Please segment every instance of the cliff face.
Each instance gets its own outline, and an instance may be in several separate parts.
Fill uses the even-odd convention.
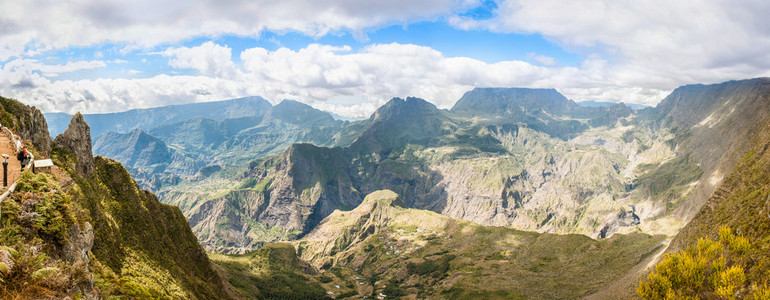
[[[25,105],[15,100],[2,97],[0,97],[0,105],[2,105],[2,109],[0,112],[0,124],[8,127],[23,139],[30,141],[37,151],[44,156],[48,156],[51,150],[51,140],[48,132],[48,128],[46,120],[39,109]]]
[[[94,170],[94,163],[91,142],[90,128],[81,114],[77,113],[72,118],[67,129],[61,134],[54,139],[54,145],[60,148],[72,152],[77,158],[76,169],[80,175],[85,177],[91,175]]]
[[[208,249],[220,252],[240,252],[260,246],[265,242],[294,238],[311,229],[325,217],[337,209],[349,209],[358,205],[362,198],[352,186],[347,168],[338,166],[347,164],[342,149],[317,147],[309,144],[294,144],[282,155],[263,163],[272,167],[268,171],[250,174],[240,187],[233,189],[223,196],[206,202],[195,208],[189,218],[190,224],[202,242]]]
[[[19,178],[16,191],[2,202],[2,223],[0,227],[0,277],[3,281],[0,298],[63,298],[80,294],[87,299],[98,299],[102,297],[198,299],[228,299],[241,297],[219,275],[192,233],[186,220],[177,207],[162,204],[151,193],[141,190],[119,163],[100,157],[94,158],[91,153],[89,126],[78,113],[72,120],[68,129],[56,139],[51,153],[54,164],[49,173],[43,172],[35,175],[27,169]],[[0,116],[6,124],[22,127],[42,123],[26,119],[27,114],[15,115],[7,111],[25,112],[23,104],[3,98],[3,110]],[[38,143],[33,149],[34,154],[40,156],[45,143]]]
[[[89,211],[94,224],[99,224],[94,229],[95,234],[93,256],[98,262],[99,268],[95,270],[96,276],[105,282],[104,290],[108,293],[133,297],[144,297],[148,294],[174,298],[207,299],[222,299],[235,297],[227,292],[231,289],[213,268],[204,251],[199,245],[186,220],[177,207],[162,204],[149,192],[140,189],[127,172],[118,162],[96,156],[93,175],[87,178],[74,176],[79,189],[74,199]],[[61,161],[65,159],[65,152],[55,152],[54,160]]]
[[[238,297],[237,293],[227,284],[213,268],[210,261],[192,233],[186,220],[177,207],[161,204],[152,193],[140,189],[123,166],[112,160],[92,156],[88,125],[80,114],[75,114],[68,129],[56,138],[52,155],[55,165],[53,172],[63,187],[55,192],[65,193],[71,198],[72,206],[83,208],[78,219],[84,219],[95,225],[71,234],[65,248],[80,249],[85,245],[94,245],[89,251],[75,251],[63,257],[90,257],[92,273],[103,296],[154,297],[197,299],[225,299]],[[92,239],[86,238],[90,232]]]
[[[703,171],[704,175],[684,204],[677,209],[677,216],[686,221],[693,217],[726,176],[732,172],[734,168],[750,145],[752,139],[770,118],[770,78],[758,78],[749,80],[733,81],[711,85],[690,85],[678,88],[658,105],[656,117],[661,125],[672,129],[675,134],[676,151],[680,153],[690,153]]]
[[[753,258],[756,263],[755,275],[764,275],[763,279],[770,277],[770,254],[767,250],[770,245],[770,172],[770,125],[765,125],[763,129],[751,139],[750,145],[738,164],[719,186],[695,216],[679,233],[671,243],[670,252],[676,252],[696,243],[699,238],[708,237],[717,241],[720,226],[727,226],[734,232],[749,239],[756,251],[752,251]]]

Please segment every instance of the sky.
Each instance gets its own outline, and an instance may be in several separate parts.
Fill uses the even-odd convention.
[[[412,96],[426,99],[441,108],[450,108],[464,93],[476,87],[509,87],[554,88],[574,101],[601,101],[655,105],[678,86],[770,76],[770,0],[726,0],[594,0],[572,1],[540,0],[316,0],[312,1],[164,0],[70,0],[0,0],[0,95],[14,98],[47,112],[100,113],[184,103],[212,101],[259,95],[275,104],[284,99],[296,100],[347,118],[364,118],[391,98]]]

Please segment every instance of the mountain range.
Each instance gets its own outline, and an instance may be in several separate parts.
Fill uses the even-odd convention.
[[[768,273],[766,252],[769,220],[766,185],[767,123],[770,112],[770,79],[761,78],[708,85],[689,85],[678,88],[653,108],[636,109],[625,105],[579,105],[552,89],[478,88],[468,92],[448,111],[419,98],[394,98],[363,121],[341,121],[299,102],[285,100],[274,107],[259,97],[205,104],[218,115],[177,106],[113,114],[114,121],[75,114],[67,131],[54,140],[39,138],[46,121],[31,111],[7,109],[13,128],[35,144],[39,152],[49,148],[59,170],[60,190],[67,191],[73,216],[93,223],[93,263],[85,270],[94,274],[96,290],[86,280],[76,284],[83,292],[133,297],[238,298],[332,297],[525,298],[629,298],[646,274],[651,285],[667,263],[673,255],[687,255],[700,237],[729,238],[718,226],[726,226],[748,242],[743,258],[729,254],[727,264],[740,269],[745,279],[731,287],[741,295],[761,295]],[[673,282],[669,289],[678,296],[706,289],[701,295],[714,295],[719,285],[711,281],[704,288]],[[69,240],[77,244],[88,226],[67,221]],[[95,134],[93,152],[117,159],[127,167],[105,158],[91,159],[90,143],[74,143]],[[213,252],[184,262],[174,259],[176,251],[204,253],[202,249]],[[42,229],[27,230],[54,245],[62,242]],[[18,211],[13,205],[3,201],[3,221]],[[31,247],[27,242],[12,247],[14,251]],[[21,107],[4,98],[3,107]],[[162,204],[140,186],[155,191]],[[639,287],[640,296],[656,289]],[[90,135],[85,123],[95,119]]]

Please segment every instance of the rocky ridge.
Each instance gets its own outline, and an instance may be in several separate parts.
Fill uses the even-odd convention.
[[[621,235],[599,241],[578,235],[559,235],[524,232],[504,227],[489,227],[451,218],[429,211],[407,208],[397,193],[387,190],[370,193],[359,206],[349,211],[335,211],[312,231],[294,243],[301,258],[310,262],[320,270],[319,277],[324,287],[336,295],[358,296],[383,295],[388,298],[411,297],[472,298],[476,297],[560,299],[584,296],[619,278],[637,262],[647,263],[651,253],[660,251],[662,236],[653,237],[641,234]],[[609,258],[603,262],[595,261],[596,257]],[[584,276],[585,272],[590,272],[596,276]]]
[[[311,152],[292,152],[295,163],[291,167],[303,172],[277,172],[285,167],[272,158],[254,162],[242,181],[260,182],[269,177],[271,182],[294,182],[295,178],[312,178],[301,190],[286,184],[264,185],[264,195],[284,195],[279,202],[269,197],[239,197],[239,202],[256,208],[258,202],[288,216],[306,216],[292,219],[294,223],[269,221],[260,216],[250,228],[262,233],[266,229],[308,231],[331,212],[330,208],[349,209],[362,201],[362,195],[384,188],[398,192],[408,207],[431,210],[452,217],[476,222],[483,225],[508,226],[528,231],[585,234],[595,238],[611,237],[614,233],[637,231],[674,235],[688,219],[686,211],[695,207],[721,180],[720,174],[733,169],[736,155],[745,149],[743,145],[767,112],[766,79],[757,79],[707,86],[682,87],[657,106],[637,113],[621,105],[595,108],[580,107],[552,90],[502,89],[477,89],[464,96],[451,111],[443,111],[420,99],[394,99],[375,112],[367,122],[368,127],[350,146],[339,150],[319,148],[315,151],[335,153],[334,163],[312,163]],[[723,144],[734,148],[706,147],[707,140],[723,134],[730,136]],[[221,216],[202,205],[194,213],[207,217],[213,225]],[[716,104],[699,106],[685,112],[679,108],[706,97]],[[217,232],[217,228],[208,225],[195,228],[196,234]],[[755,110],[756,117],[740,119],[747,109]],[[303,176],[307,174],[328,174],[333,177]],[[226,194],[218,203],[228,203]],[[538,96],[548,101],[537,102]]]

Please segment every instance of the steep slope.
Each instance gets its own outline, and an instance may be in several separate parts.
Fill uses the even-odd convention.
[[[335,294],[398,297],[517,299],[522,298],[553,299],[578,298],[614,280],[636,264],[642,262],[661,246],[662,236],[654,237],[641,234],[623,235],[600,241],[577,235],[559,235],[530,233],[502,227],[486,227],[427,211],[404,208],[404,202],[394,192],[383,190],[368,195],[360,206],[351,211],[335,211],[310,233],[294,243],[300,256],[323,270],[321,277],[326,277],[324,286]],[[593,276],[585,276],[589,271]]]
[[[751,137],[757,134],[770,117],[770,78],[758,78],[749,80],[733,81],[711,85],[690,85],[678,88],[658,105],[655,116],[661,126],[672,128],[676,135],[676,151],[680,153],[692,153],[694,159],[703,171],[703,177],[683,205],[677,209],[677,216],[686,221],[694,216],[727,174],[731,173],[750,144]]]
[[[726,177],[706,203],[695,216],[677,235],[672,242],[669,251],[675,252],[695,244],[699,238],[708,237],[715,240],[719,239],[719,226],[726,226],[739,235],[748,238],[754,248],[749,252],[753,263],[747,273],[752,282],[762,283],[760,279],[770,278],[770,224],[770,171],[770,125],[766,124],[762,130],[751,139],[751,146],[731,174]]]
[[[346,164],[341,148],[321,148],[308,144],[293,144],[283,155],[263,162],[263,169],[271,170],[258,174],[243,181],[238,188],[234,189],[219,197],[202,203],[190,209],[189,221],[200,240],[208,249],[220,252],[239,252],[257,248],[266,242],[295,238],[302,233],[309,230],[322,219],[336,209],[356,207],[362,198],[352,186],[345,167],[337,168],[337,166]]]
[[[16,100],[0,96],[0,124],[9,128],[17,135],[23,139],[30,142],[28,145],[32,145],[36,151],[40,151],[43,155],[47,155],[51,150],[51,139],[49,135],[47,122],[42,113],[37,108],[28,106],[21,103]]]
[[[46,299],[70,297],[74,298],[97,299],[104,297],[198,299],[228,299],[240,297],[218,274],[197,242],[181,212],[175,207],[162,204],[150,193],[140,190],[120,164],[100,157],[92,158],[89,128],[80,114],[76,114],[72,119],[67,130],[55,139],[52,152],[54,164],[49,173],[32,174],[28,169],[21,175],[14,192],[2,202],[2,223],[0,227],[0,278],[3,282],[0,297],[12,299]],[[38,122],[26,114],[36,110],[11,99],[3,99],[3,121],[21,132],[37,131],[47,134],[44,120]],[[50,138],[47,143],[37,145],[31,150],[38,158],[48,154],[39,150],[51,144]]]
[[[306,262],[300,260],[293,245],[285,243],[271,243],[261,248],[257,251],[242,255],[233,255],[209,254],[213,262],[223,268],[230,283],[240,291],[248,299],[330,299],[315,278],[316,270]]]
[[[715,295],[726,298],[765,299],[770,295],[769,279],[770,275],[770,178],[767,171],[770,167],[770,125],[765,124],[758,134],[754,135],[750,140],[748,149],[738,164],[719,186],[706,203],[695,216],[675,237],[663,258],[639,285],[637,292],[644,299],[653,299],[662,294],[678,295],[678,297],[711,297]]]
[[[208,299],[229,298],[236,294],[222,292],[230,289],[213,268],[178,208],[160,203],[151,193],[141,190],[128,173],[119,163],[100,157],[93,158],[85,149],[90,149],[90,140],[82,141],[76,137],[87,136],[88,126],[82,118],[76,115],[65,133],[57,137],[52,157],[58,167],[66,171],[55,173],[74,202],[87,211],[89,221],[94,223],[92,257],[97,285],[105,295],[125,295],[131,297],[150,297]]]
[[[361,201],[360,195],[386,188],[403,195],[408,207],[430,210],[485,225],[506,226],[512,225],[519,229],[543,232],[578,233],[605,238],[619,231],[630,231],[641,226],[649,232],[671,232],[670,221],[658,221],[642,225],[642,219],[652,219],[666,213],[668,202],[651,200],[651,193],[632,191],[640,164],[655,165],[675,157],[666,142],[673,137],[666,130],[655,131],[632,124],[634,117],[620,105],[587,111],[596,119],[613,124],[582,130],[579,136],[567,141],[506,117],[487,117],[483,110],[463,109],[462,114],[443,111],[422,99],[410,98],[404,100],[395,98],[379,109],[367,120],[368,128],[348,147],[342,149],[314,148],[290,153],[297,165],[317,161],[315,153],[335,153],[325,164],[311,163],[304,167],[309,174],[323,173],[334,174],[333,180],[302,176],[303,173],[279,172],[283,165],[272,163],[275,159],[253,163],[240,184],[250,186],[269,177],[272,182],[293,182],[296,175],[309,180],[319,191],[313,198],[301,193],[279,192],[285,200],[271,203],[272,209],[294,215],[317,215],[312,218],[299,218],[300,224],[273,222],[268,226],[306,232],[331,212],[325,207],[344,208]],[[225,211],[237,211],[218,205],[204,204],[196,207],[194,225],[204,216],[210,217],[208,224],[229,224],[231,219]],[[265,196],[220,191],[215,198],[199,199],[195,203],[213,202],[222,203],[261,203]],[[552,105],[574,114],[586,113],[562,97]],[[668,183],[665,187],[675,187],[681,194],[696,179]],[[211,230],[195,227],[196,235],[210,242]],[[591,119],[573,119],[560,115],[560,121],[591,124]],[[278,191],[275,185],[258,185],[270,194]],[[216,244],[228,244],[227,235],[218,235]],[[295,236],[270,235],[265,241]],[[494,91],[521,94],[520,89]],[[314,203],[299,211],[298,203]],[[238,245],[251,247],[255,239],[245,244],[239,241]],[[246,221],[238,221],[232,227],[239,228]],[[679,199],[679,194],[672,192],[672,201]],[[264,226],[265,218],[253,219]],[[643,188],[647,186],[643,180],[637,185]]]
[[[105,132],[112,132],[126,133],[138,128],[147,129],[178,122],[198,117],[202,117],[217,120],[261,115],[271,107],[270,103],[261,97],[247,97],[230,100],[176,105],[144,109],[136,109],[118,113],[94,114],[83,115],[92,128],[92,136],[96,137]],[[51,119],[49,130],[51,135],[57,135],[65,130],[69,119],[61,114],[54,114]]]

